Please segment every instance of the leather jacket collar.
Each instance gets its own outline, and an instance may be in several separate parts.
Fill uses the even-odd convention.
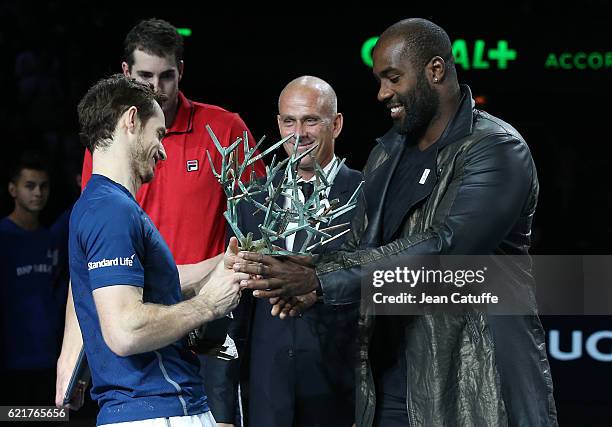
[[[386,153],[386,158],[367,177],[364,188],[369,225],[362,240],[369,247],[374,247],[387,243],[392,240],[400,225],[402,217],[411,210],[415,205],[429,196],[437,181],[436,161],[438,152],[450,144],[471,134],[473,129],[473,111],[475,104],[472,97],[470,88],[466,85],[460,85],[462,97],[456,114],[449,122],[436,144],[436,148],[422,169],[432,171],[431,176],[426,182],[418,186],[411,200],[403,200],[399,208],[402,212],[395,212],[392,219],[385,221],[383,217],[384,213],[383,205],[392,179],[401,159],[405,143],[405,136],[397,132],[395,128],[390,129],[383,137],[376,139]]]

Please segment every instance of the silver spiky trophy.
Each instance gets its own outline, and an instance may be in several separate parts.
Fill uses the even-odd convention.
[[[312,250],[333,240],[350,231],[347,223],[330,226],[331,221],[355,208],[359,192],[363,183],[360,183],[346,204],[340,206],[339,199],[329,200],[322,196],[328,192],[345,160],[335,162],[327,173],[315,162],[314,190],[309,199],[301,202],[298,190],[299,185],[298,166],[302,158],[310,154],[316,147],[316,145],[298,155],[299,138],[296,138],[291,155],[285,160],[277,162],[275,154],[266,169],[266,177],[258,180],[254,171],[254,163],[294,137],[290,135],[275,143],[263,152],[254,156],[266,137],[261,139],[254,148],[249,147],[248,136],[246,132],[227,148],[222,147],[209,125],[205,126],[222,158],[221,170],[217,173],[209,151],[207,154],[213,173],[224,190],[227,200],[227,209],[224,215],[240,243],[240,249],[274,255],[285,255],[308,254]],[[248,203],[265,215],[263,221],[259,226],[262,238],[254,241],[252,233],[243,234],[238,225],[238,203]],[[302,230],[306,231],[307,236],[302,247],[289,251],[280,248],[274,243]],[[244,159],[240,163],[237,149],[242,141],[244,149]],[[267,195],[263,204],[253,197],[262,193]],[[273,182],[278,173],[283,174],[277,185]],[[285,197],[290,201],[288,208],[283,208]],[[330,233],[343,228],[346,229],[334,235]]]

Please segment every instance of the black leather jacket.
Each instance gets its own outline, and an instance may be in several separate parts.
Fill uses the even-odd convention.
[[[378,141],[379,145],[373,149],[364,170],[365,200],[353,220],[352,237],[340,252],[329,254],[317,260],[317,271],[326,304],[343,304],[360,300],[362,266],[371,266],[380,261],[411,254],[505,254],[526,255],[530,244],[531,223],[537,203],[538,185],[536,170],[528,146],[518,132],[505,122],[475,108],[469,87],[461,85],[463,96],[459,109],[437,144],[437,152],[431,167],[437,173],[420,191],[420,196],[407,205],[398,201],[398,206],[406,212],[404,221],[394,225],[384,224],[383,207],[393,172],[397,167],[404,138],[392,130]],[[543,329],[537,316],[493,316],[475,312],[459,316],[442,313],[415,317],[405,328],[408,391],[406,402],[410,426],[548,426],[557,424],[550,371],[546,355]],[[373,420],[376,398],[368,353],[375,320],[363,302],[360,323],[360,351],[356,375],[357,395],[356,421],[359,426],[370,426]],[[530,266],[520,265],[523,274],[508,278],[517,288],[531,286],[530,275]]]

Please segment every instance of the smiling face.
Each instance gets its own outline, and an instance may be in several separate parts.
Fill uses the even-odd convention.
[[[279,112],[277,119],[280,133],[283,138],[291,134],[299,137],[298,153],[301,153],[316,145],[318,147],[300,161],[299,168],[302,172],[311,173],[314,169],[314,160],[323,168],[333,159],[335,138],[339,135],[342,127],[342,115],[333,111],[328,98],[317,89],[308,85],[296,84],[285,89],[279,99]],[[291,138],[283,146],[289,156],[294,151],[295,138]]]
[[[380,84],[378,95],[378,100],[386,105],[396,128],[399,133],[415,136],[422,135],[438,113],[440,101],[438,94],[430,85],[425,74],[425,68],[421,69],[415,68],[404,51],[404,41],[397,38],[380,40],[373,53],[373,71]]]
[[[166,160],[166,155],[162,140],[166,131],[164,123],[164,115],[161,108],[155,102],[155,112],[147,121],[144,125],[140,124],[136,142],[131,153],[131,162],[134,175],[143,183],[149,182],[153,179],[156,165],[159,160]]]

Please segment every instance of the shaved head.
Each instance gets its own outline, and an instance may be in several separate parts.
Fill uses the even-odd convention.
[[[283,145],[288,156],[296,149],[295,142],[299,140],[297,148],[298,153],[314,148],[310,154],[302,158],[298,166],[298,172],[302,178],[309,179],[314,175],[315,161],[323,168],[333,159],[335,140],[341,132],[343,121],[343,115],[337,112],[337,99],[336,94],[332,87],[322,79],[311,76],[303,76],[289,82],[282,91],[278,100],[278,113],[277,120],[281,137],[294,136]]]
[[[442,28],[430,21],[420,18],[410,18],[395,23],[384,31],[379,40],[376,46],[388,41],[395,40],[403,42],[403,55],[418,69],[423,68],[433,57],[438,56],[443,58],[448,68],[454,69],[451,40],[448,35]]]
[[[289,82],[281,92],[278,102],[279,112],[281,108],[281,102],[284,96],[291,92],[297,91],[309,90],[316,91],[319,101],[321,109],[325,112],[328,117],[334,117],[337,113],[337,97],[335,92],[331,86],[325,81],[317,77],[311,76],[301,76]]]

